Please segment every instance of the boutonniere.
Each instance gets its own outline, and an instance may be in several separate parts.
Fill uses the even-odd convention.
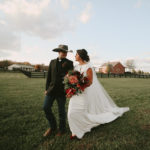
[[[67,66],[67,62],[64,62],[62,65],[63,68]]]

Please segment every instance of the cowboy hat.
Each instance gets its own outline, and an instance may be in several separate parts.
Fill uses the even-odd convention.
[[[58,48],[53,49],[54,52],[74,52],[72,50],[68,50],[68,46],[66,45],[59,45]]]

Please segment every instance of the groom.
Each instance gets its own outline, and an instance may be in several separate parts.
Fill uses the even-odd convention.
[[[63,82],[64,77],[67,73],[68,71],[73,69],[73,62],[67,59],[67,53],[72,51],[68,51],[68,46],[66,45],[59,45],[59,47],[52,50],[55,52],[58,52],[58,58],[55,59],[50,61],[49,67],[47,79],[46,83],[46,87],[44,104],[43,108],[47,119],[49,123],[50,128],[43,134],[44,137],[48,136],[56,132],[57,130],[57,125],[56,120],[52,111],[52,106],[55,99],[57,100],[59,116],[59,130],[57,135],[60,136],[64,134],[66,129],[66,119],[65,104],[66,100]]]

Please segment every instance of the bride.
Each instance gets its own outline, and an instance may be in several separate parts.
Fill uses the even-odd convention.
[[[72,132],[71,139],[77,138],[80,139],[84,136],[85,133],[91,131],[92,128],[98,126],[98,125],[108,123],[123,115],[125,112],[129,111],[129,107],[118,107],[111,98],[100,83],[99,82],[97,78],[96,74],[92,66],[90,65],[89,60],[90,60],[87,52],[84,48],[79,50],[78,49],[75,57],[79,64],[75,66],[74,70],[80,71],[80,72],[84,74],[84,76],[87,76],[89,80],[90,81],[88,86],[84,91],[82,94],[72,96],[69,102],[68,111],[68,121],[71,132]]]

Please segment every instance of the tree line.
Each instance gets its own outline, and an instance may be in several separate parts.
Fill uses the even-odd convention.
[[[8,66],[12,65],[13,64],[29,65],[34,67],[35,69],[35,71],[48,71],[48,66],[43,64],[37,64],[33,65],[29,62],[19,62],[8,60],[4,60],[0,61],[0,68],[6,70],[7,70]],[[150,74],[149,72],[145,72],[142,70],[136,70],[136,66],[134,60],[128,60],[125,62],[126,68],[128,68],[130,73],[137,74],[141,74],[141,75],[143,74],[148,75]],[[107,66],[107,73],[110,73],[112,66],[112,65],[108,63]]]

